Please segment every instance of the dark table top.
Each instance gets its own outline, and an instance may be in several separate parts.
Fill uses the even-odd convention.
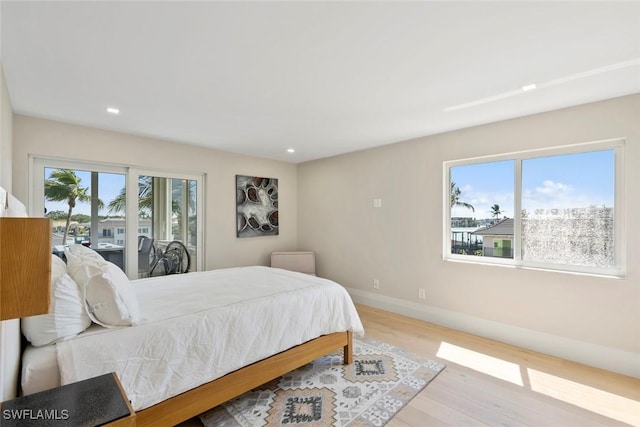
[[[11,400],[2,403],[2,411],[0,415],[0,423],[1,427],[18,426],[84,426],[91,427],[101,425],[129,415],[129,408],[112,373],[100,376]]]

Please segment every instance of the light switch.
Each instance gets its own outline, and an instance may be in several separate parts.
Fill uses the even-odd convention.
[[[377,198],[373,199],[373,207],[376,208],[381,208],[382,206],[382,199],[380,198]]]

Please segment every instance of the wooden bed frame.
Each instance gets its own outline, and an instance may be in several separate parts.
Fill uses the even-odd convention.
[[[137,426],[172,426],[187,420],[276,378],[304,365],[341,347],[344,347],[344,364],[352,364],[353,356],[352,332],[346,331],[322,336],[260,361],[242,368],[210,382],[159,403],[136,413],[135,420]]]

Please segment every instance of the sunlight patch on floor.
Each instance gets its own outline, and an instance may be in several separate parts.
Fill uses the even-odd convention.
[[[566,379],[532,369],[527,369],[531,390],[554,398],[613,419],[633,425],[638,425],[640,418],[640,402]]]
[[[519,365],[509,362],[445,342],[441,342],[437,355],[439,357],[488,375],[523,387],[523,382]]]

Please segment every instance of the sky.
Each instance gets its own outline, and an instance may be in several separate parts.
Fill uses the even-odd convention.
[[[584,153],[528,159],[523,161],[522,169],[523,199],[522,207],[531,212],[536,209],[587,207],[591,205],[603,205],[612,207],[614,199],[614,150],[604,150]],[[514,203],[514,161],[508,160],[453,167],[450,169],[451,179],[462,192],[458,200],[471,204],[476,211],[461,207],[453,207],[451,217],[491,218],[491,206],[499,204],[502,215],[513,219]],[[99,197],[106,207],[99,211],[99,215],[107,215],[106,205],[114,199],[125,185],[125,175],[100,172],[99,177]],[[48,212],[59,210],[66,212],[68,207],[67,203],[45,201],[45,206]],[[91,182],[90,172],[76,170],[82,184],[89,187]],[[72,212],[90,215],[90,205],[86,203],[78,203]],[[47,178],[54,169],[46,167],[45,174]]]
[[[117,174],[100,172],[98,175],[98,196],[104,204],[104,208],[99,211],[99,215],[115,215],[124,213],[108,213],[107,205],[114,199],[125,186],[125,174]],[[59,210],[65,212],[69,211],[67,202],[53,202],[45,200],[45,207],[48,212]],[[91,215],[90,203],[77,203],[75,208],[73,209],[72,214],[82,214]],[[82,186],[91,187],[91,172],[76,170],[76,174],[80,177]],[[51,173],[56,168],[45,168],[45,176],[47,180]]]
[[[527,159],[522,162],[522,208],[532,213],[535,209],[566,208],[579,208],[594,205],[603,205],[613,208],[614,196],[614,150],[604,150],[585,153]],[[503,161],[453,167],[450,169],[451,179],[461,191],[459,200],[470,204],[475,208],[475,212],[463,207],[453,207],[451,217],[491,218],[491,206],[498,204],[503,216],[514,218],[514,160]]]

